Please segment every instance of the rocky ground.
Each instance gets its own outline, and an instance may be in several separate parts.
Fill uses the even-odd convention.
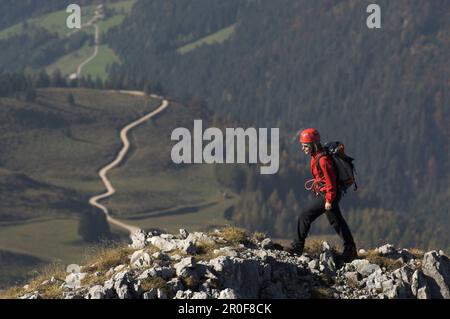
[[[450,298],[450,260],[441,250],[422,253],[396,248],[388,244],[370,251],[359,250],[359,258],[347,264],[340,261],[339,254],[325,242],[301,256],[288,253],[270,239],[260,235],[251,238],[235,230],[219,230],[207,234],[198,232],[190,233],[181,229],[178,235],[138,232],[132,236],[132,244],[107,253],[94,262],[71,272],[53,276],[40,282],[13,290],[13,298],[32,299],[40,298],[91,299],[117,298],[122,299],[136,298],[151,299],[196,299],[217,298],[224,299],[247,298],[350,298],[354,299],[415,298]]]

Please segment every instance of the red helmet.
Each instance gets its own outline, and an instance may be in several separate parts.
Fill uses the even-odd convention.
[[[312,128],[309,128],[302,131],[299,138],[300,143],[319,143],[320,141],[320,135],[318,131],[316,129]]]

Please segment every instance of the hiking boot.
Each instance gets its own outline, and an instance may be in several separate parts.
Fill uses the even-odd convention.
[[[354,246],[346,246],[344,249],[342,256],[342,258],[345,263],[349,263],[356,259],[358,256],[356,248],[356,246],[352,245]]]
[[[290,246],[291,247],[286,248],[286,251],[292,254],[302,255],[303,253],[304,248],[304,244],[302,244],[298,242],[292,242]]]

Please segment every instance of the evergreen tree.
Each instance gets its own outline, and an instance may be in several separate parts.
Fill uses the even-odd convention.
[[[67,96],[67,102],[70,104],[68,105],[74,106],[76,103],[75,99],[72,93],[69,93]]]
[[[33,102],[35,101],[37,97],[36,90],[32,89],[34,88],[29,88],[25,93],[25,100],[28,102]]]
[[[37,88],[45,88],[50,86],[50,78],[48,74],[43,70],[38,73],[34,86]]]
[[[87,211],[89,212],[82,213],[80,217],[78,232],[85,242],[98,242],[102,240],[110,238],[111,236],[109,225],[107,222],[106,217],[102,212],[98,211]]]

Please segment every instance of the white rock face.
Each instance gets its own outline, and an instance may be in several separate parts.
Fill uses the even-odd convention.
[[[178,276],[180,276],[183,274],[183,270],[187,269],[191,269],[194,267],[195,263],[195,261],[193,257],[188,257],[181,260],[181,261],[177,263],[173,266],[176,272],[177,277]]]
[[[423,258],[422,265],[423,273],[434,280],[434,283],[429,283],[430,291],[432,298],[441,298],[450,299],[450,262],[448,258],[444,255],[439,254],[439,252],[435,251],[430,251],[425,254]]]
[[[177,248],[177,246],[174,241],[166,239],[163,238],[158,236],[155,236],[149,239],[149,241],[150,243],[158,248],[163,252],[168,252]]]
[[[89,289],[88,295],[88,299],[104,299],[105,297],[105,293],[102,285],[96,285]]]
[[[139,230],[131,235],[132,244],[130,246],[135,249],[142,249],[146,246],[147,240],[147,239],[151,237],[152,235],[142,230]]]
[[[236,294],[233,289],[228,288],[221,291],[219,296],[218,299],[238,299]]]
[[[182,239],[186,239],[188,237],[189,233],[186,229],[180,229],[179,232],[180,236]]]

